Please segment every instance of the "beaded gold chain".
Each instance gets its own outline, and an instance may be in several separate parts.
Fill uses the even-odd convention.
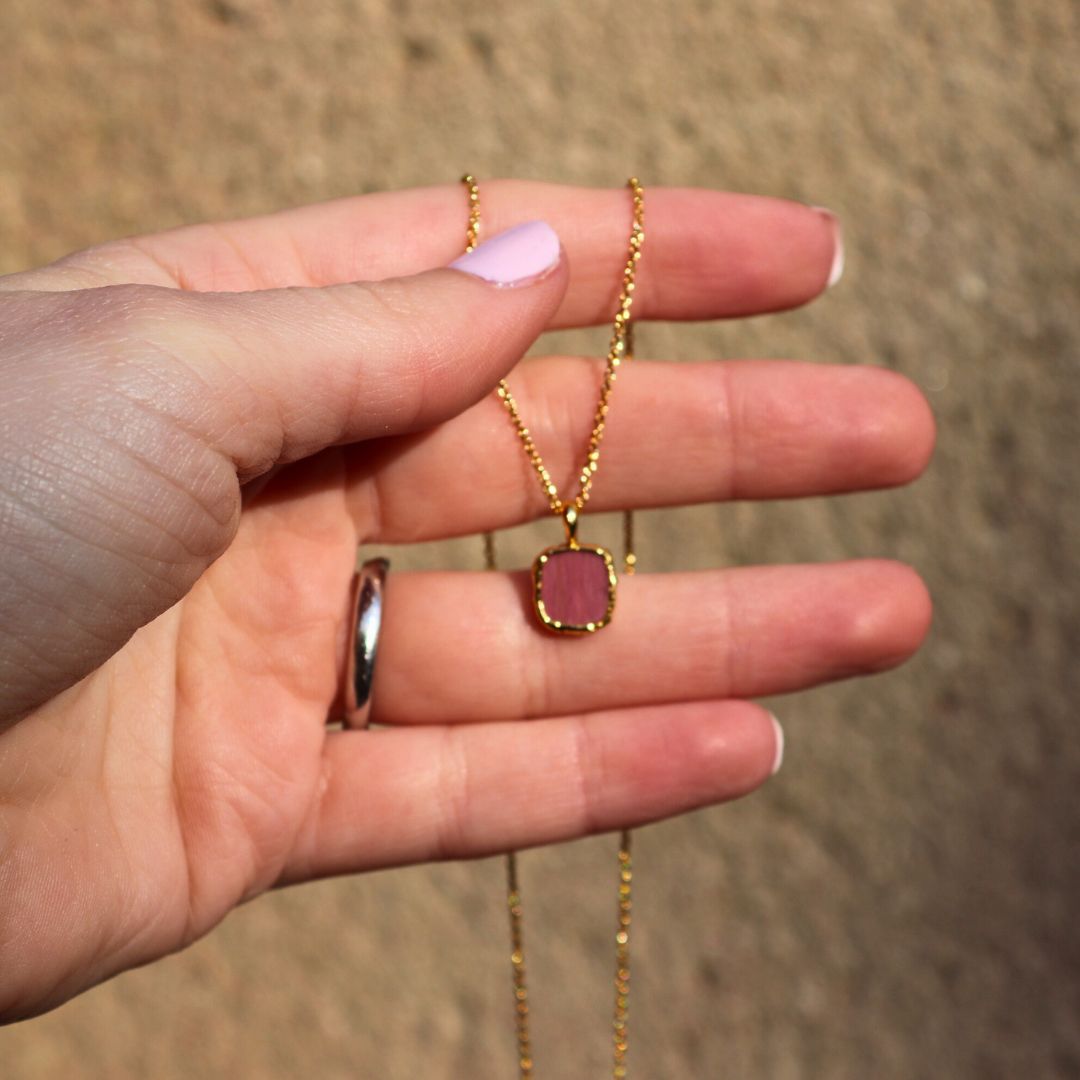
[[[635,282],[635,273],[644,240],[644,192],[637,178],[629,180],[633,201],[633,219],[627,259],[623,272],[622,284],[592,429],[588,442],[586,457],[578,476],[579,492],[572,500],[563,501],[527,426],[522,420],[517,403],[505,378],[500,380],[496,392],[505,407],[554,514],[563,516],[571,505],[578,514],[582,511],[590,496],[594,477],[599,469],[600,449],[609,410],[609,403],[619,367],[630,346],[628,335]],[[480,226],[479,191],[474,178],[468,175],[462,179],[469,187],[470,212],[466,252],[475,248]]]
[[[542,552],[533,568],[535,599],[540,618],[549,629],[587,633],[606,625],[614,605],[614,574],[608,554],[602,548],[584,547],[576,542],[577,516],[588,501],[600,459],[600,445],[605,429],[613,386],[621,363],[633,358],[633,325],[630,319],[636,271],[644,240],[644,191],[637,178],[628,180],[633,202],[633,217],[627,259],[585,462],[579,474],[579,493],[570,501],[562,499],[524,422],[506,379],[500,381],[497,392],[539,480],[552,512],[564,518],[568,544]],[[545,558],[553,554],[595,552],[605,559],[611,582],[610,602],[606,617],[581,625],[566,625],[548,617],[543,604],[541,576]],[[632,886],[631,831],[621,831],[618,855],[619,876],[615,946],[614,1004],[612,1024],[612,1074],[615,1080],[628,1076],[627,1069]],[[510,924],[512,981],[519,1076],[523,1080],[534,1076],[524,944],[524,918],[516,852],[506,855],[507,902]],[[461,178],[468,192],[467,253],[478,244],[481,220],[478,183],[470,173]],[[632,576],[636,568],[632,511],[623,513],[624,573]],[[485,566],[489,571],[497,568],[493,533],[484,533]]]

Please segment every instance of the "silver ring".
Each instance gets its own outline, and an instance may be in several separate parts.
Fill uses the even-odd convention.
[[[352,633],[348,651],[343,722],[346,728],[362,728],[367,727],[382,611],[382,597],[390,562],[385,558],[379,557],[364,562],[353,577],[350,609]]]

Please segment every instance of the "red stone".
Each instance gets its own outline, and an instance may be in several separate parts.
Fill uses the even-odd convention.
[[[548,553],[547,558],[538,568],[540,576],[539,597],[548,618],[569,627],[585,628],[589,625],[603,623],[607,616],[612,589],[607,562],[600,552],[587,548],[575,549],[565,548]]]

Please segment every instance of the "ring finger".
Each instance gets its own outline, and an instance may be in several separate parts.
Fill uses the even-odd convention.
[[[593,710],[732,697],[754,697],[792,691],[833,679],[882,670],[900,663],[918,648],[929,625],[930,603],[923,583],[910,568],[881,559],[827,565],[759,567],[697,573],[635,576],[622,580],[612,625],[587,638],[568,639],[541,631],[530,613],[526,574],[404,573],[391,577],[387,590],[371,720],[384,724],[453,723],[558,716]]]

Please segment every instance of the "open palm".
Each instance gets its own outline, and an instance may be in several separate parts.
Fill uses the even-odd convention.
[[[542,633],[527,614],[527,582],[517,574],[391,574],[370,732],[328,730],[345,655],[347,590],[359,543],[396,543],[496,529],[543,515],[546,509],[491,389],[544,328],[606,323],[611,313],[629,212],[625,194],[504,181],[484,185],[488,233],[534,218],[552,223],[566,252],[556,268],[531,285],[504,290],[442,267],[461,250],[464,196],[455,186],[350,199],[226,226],[198,226],[104,246],[0,282],[0,369],[11,392],[0,410],[0,996],[0,1019],[41,1012],[111,974],[178,949],[214,926],[239,902],[277,884],[394,864],[485,854],[640,823],[752,791],[773,771],[779,744],[768,713],[744,700],[897,664],[919,646],[930,614],[924,588],[911,570],[885,561],[634,577],[621,583],[616,620],[594,638],[566,640]],[[591,507],[599,510],[735,498],[791,497],[905,483],[925,467],[934,435],[927,407],[911,384],[882,370],[758,361],[665,365],[639,360],[622,372]],[[648,193],[647,242],[634,316],[693,320],[750,314],[804,303],[824,288],[835,253],[830,219],[798,204],[694,190],[657,189]],[[512,376],[516,396],[559,486],[568,486],[588,430],[600,361],[550,356],[526,362]]]

